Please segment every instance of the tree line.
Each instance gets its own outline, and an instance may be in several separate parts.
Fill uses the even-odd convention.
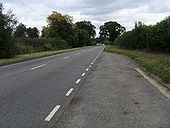
[[[22,23],[18,24],[15,15],[9,10],[5,15],[3,12],[3,6],[0,2],[0,58],[9,58],[13,57],[17,54],[23,54],[36,52],[56,50],[69,48],[80,47],[90,45],[94,45],[97,43],[102,43],[111,45],[113,44],[126,49],[146,49],[152,51],[166,52],[170,52],[170,16],[160,22],[154,25],[146,25],[141,22],[136,22],[134,29],[126,32],[126,29],[120,24],[114,21],[110,21],[106,22],[102,25],[100,27],[99,37],[95,38],[96,33],[95,29],[96,27],[89,21],[79,21],[73,24],[73,17],[68,15],[64,15],[58,12],[54,11],[47,18],[47,26],[42,27],[41,36],[39,30],[35,27],[27,27]]]
[[[154,25],[150,25],[148,26],[144,24],[141,22],[136,22],[135,27],[135,28],[130,31],[126,32],[125,32],[117,38],[114,42],[114,44],[119,46],[119,47],[127,49],[145,49],[149,51],[162,52],[170,52],[170,16],[168,17]]]
[[[41,36],[39,30],[35,27],[28,27],[28,28],[22,23],[18,24],[17,26],[18,22],[16,17],[10,10],[7,14],[3,13],[3,6],[0,2],[0,58],[11,58],[15,56],[17,54],[24,54],[28,53],[45,51],[62,49],[76,47],[81,47],[89,45],[94,45],[95,43],[95,36],[96,34],[95,29],[96,27],[90,22],[92,21],[81,21],[74,23],[73,22],[73,17],[72,17],[68,15],[64,15],[60,13],[55,11],[50,15],[47,18],[47,25],[42,28]]]

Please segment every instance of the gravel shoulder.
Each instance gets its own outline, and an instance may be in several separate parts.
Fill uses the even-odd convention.
[[[91,73],[87,77],[82,83],[80,89],[73,99],[69,107],[65,112],[59,121],[56,123],[54,127],[59,128],[170,128],[170,101],[154,86],[150,83],[143,77],[134,69],[136,66],[126,58],[120,55],[111,53],[104,52],[99,58],[92,68]]]

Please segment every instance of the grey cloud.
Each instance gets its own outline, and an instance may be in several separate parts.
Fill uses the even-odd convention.
[[[168,0],[163,0],[165,1],[159,0],[105,0],[47,0],[13,0],[2,0],[2,2],[7,3],[9,8],[11,7],[14,11],[19,19],[24,23],[24,21],[29,25],[33,25],[34,23],[39,26],[39,28],[44,25],[46,21],[46,17],[52,13],[52,11],[58,11],[62,13],[71,15],[77,20],[91,20],[97,27],[101,25],[106,21],[110,20],[114,20],[119,22],[129,29],[133,27],[135,21],[141,20],[148,23],[155,23],[156,21],[163,20],[161,19],[169,14],[170,14],[170,1]]]

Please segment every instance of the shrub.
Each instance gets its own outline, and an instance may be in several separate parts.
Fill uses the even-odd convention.
[[[27,38],[14,38],[16,39],[12,39],[17,43],[17,54],[23,54],[36,52],[47,51],[61,50],[62,49],[70,48],[70,47],[67,43],[67,42],[58,38],[47,38],[49,39],[43,38],[33,38],[35,39]]]
[[[117,38],[114,43],[114,44],[126,49],[146,49],[151,51],[166,52],[170,52],[170,17],[167,17],[166,19],[155,25],[151,26],[147,26],[139,22],[135,25],[135,28],[130,31],[126,32],[122,35]]]

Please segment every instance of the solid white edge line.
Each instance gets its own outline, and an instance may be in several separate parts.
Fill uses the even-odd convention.
[[[83,73],[82,76],[85,76],[86,73]]]
[[[85,70],[88,71],[90,69],[88,68]]]
[[[45,66],[47,64],[44,64],[37,66],[30,69],[30,70],[34,70],[41,67]]]
[[[139,68],[135,68],[135,70],[139,72],[147,81],[148,79],[148,83],[149,82],[153,85],[164,95],[169,99],[170,99],[170,94],[168,90],[166,89],[168,88],[166,88],[154,79],[151,77],[146,74],[148,73],[146,73],[140,69]]]
[[[76,82],[77,85],[81,80],[82,79],[78,79]]]
[[[46,118],[45,121],[50,121],[51,119],[58,110],[59,110],[60,106],[61,105],[56,105],[55,107]]]
[[[102,49],[102,50],[96,57],[92,62],[91,64],[93,64],[97,59],[103,51],[105,47]]]
[[[71,89],[67,92],[65,96],[69,96],[74,89],[75,88],[69,88]]]

